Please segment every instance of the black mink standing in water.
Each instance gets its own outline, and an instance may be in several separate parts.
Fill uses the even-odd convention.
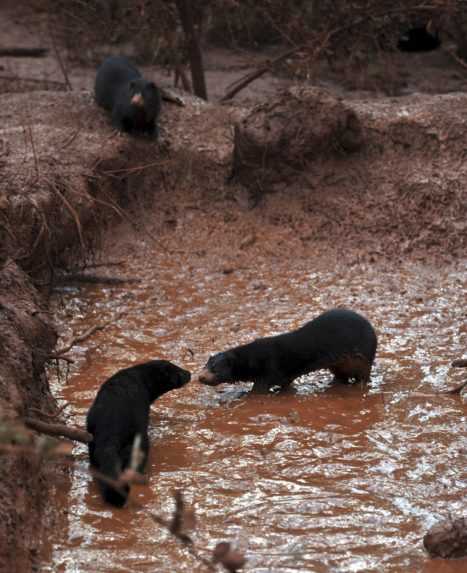
[[[130,465],[132,448],[136,435],[141,435],[140,447],[143,453],[143,459],[137,471],[143,471],[146,462],[149,449],[148,427],[150,407],[153,401],[165,393],[183,387],[190,379],[190,373],[166,360],[155,360],[127,368],[119,371],[103,383],[87,415],[87,430],[94,437],[89,444],[89,453],[91,466],[112,480],[117,480],[122,472]],[[121,508],[125,503],[130,489],[127,485],[121,494],[102,480],[97,479],[104,501]]]
[[[370,322],[364,317],[354,311],[343,309],[335,309],[325,312],[296,330],[283,334],[258,339],[248,344],[235,347],[211,356],[199,377],[199,382],[213,387],[223,382],[254,381],[253,392],[266,392],[277,385],[282,389],[287,387],[299,376],[321,369],[328,369],[334,374],[336,381],[347,382],[351,379],[364,382],[369,380],[377,346],[377,336]]]
[[[95,84],[95,98],[98,105],[110,111],[112,115],[112,124],[116,129],[130,133],[144,133],[158,137],[158,127],[157,123],[161,106],[161,96],[159,88],[152,82],[144,79],[138,69],[131,64],[125,57],[108,57],[98,69]]]

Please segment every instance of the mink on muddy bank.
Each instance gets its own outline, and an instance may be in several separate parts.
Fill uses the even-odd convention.
[[[302,327],[288,333],[257,339],[250,343],[233,348],[210,357],[199,379],[201,383],[212,386],[225,382],[254,381],[253,392],[266,392],[277,385],[282,389],[286,388],[299,376],[321,369],[328,369],[334,374],[336,381],[347,382],[352,379],[363,382],[369,381],[377,346],[377,336],[370,322],[364,317],[351,310],[341,309],[333,309],[322,314]]]
[[[152,82],[144,79],[138,69],[133,66],[125,57],[108,57],[98,69],[95,84],[95,96],[97,104],[112,112],[112,124],[116,129],[130,133],[138,132],[158,136],[158,127],[157,123],[161,106],[161,97],[159,88]]]
[[[133,445],[135,438],[139,433],[141,439],[140,447],[143,453],[143,459],[137,471],[143,471],[146,463],[149,449],[148,427],[150,406],[159,397],[165,393],[183,387],[190,379],[189,372],[165,360],[154,360],[118,371],[101,386],[87,416],[87,431],[93,435],[93,439],[89,444],[90,464],[101,473],[116,481],[120,475],[130,464]],[[129,490],[127,485],[122,493],[117,491],[102,480],[98,480],[99,487],[105,501],[120,508],[125,504]]]

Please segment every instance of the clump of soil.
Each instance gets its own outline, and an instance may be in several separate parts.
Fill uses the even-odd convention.
[[[463,166],[462,142],[467,135],[466,124],[460,112],[467,104],[467,98],[463,93],[449,96],[413,96],[391,100],[351,100],[345,105],[326,100],[326,105],[317,106],[314,114],[277,113],[274,103],[283,111],[281,99],[257,108],[237,126],[233,164],[234,173],[245,186],[255,192],[256,202],[267,192],[275,193],[263,199],[262,213],[274,203],[281,214],[281,226],[287,226],[285,219],[289,219],[302,242],[318,242],[327,249],[333,245],[353,257],[401,257],[410,253],[421,259],[435,255],[444,258],[463,255],[467,246],[467,199],[466,195],[467,173]],[[352,154],[348,153],[350,139]]]
[[[467,518],[462,517],[439,523],[431,528],[424,537],[423,541],[425,548],[432,557],[453,558],[459,558],[467,556]]]
[[[323,156],[338,156],[358,149],[362,143],[362,136],[360,123],[356,113],[335,96],[324,90],[316,88],[292,87],[266,103],[256,107],[236,125],[235,130],[232,173],[238,181],[251,188],[262,190],[275,180],[288,180],[298,171],[302,171],[309,162]]]

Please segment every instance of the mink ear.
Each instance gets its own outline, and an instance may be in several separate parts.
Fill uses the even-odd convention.
[[[129,85],[130,89],[134,89],[136,86],[136,81],[134,80],[130,80]]]

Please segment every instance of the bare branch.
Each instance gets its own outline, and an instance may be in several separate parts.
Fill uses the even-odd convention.
[[[49,51],[45,48],[36,48],[14,47],[9,48],[0,48],[0,57],[44,57]]]
[[[73,338],[70,343],[66,346],[59,349],[54,353],[48,356],[49,359],[54,359],[63,358],[62,355],[66,353],[72,349],[75,345],[80,343],[86,340],[91,337],[94,333],[104,330],[108,326],[112,324],[124,315],[124,313],[121,313],[115,318],[106,322],[101,325],[96,325],[88,329],[84,333]]]
[[[99,275],[83,273],[69,273],[58,278],[56,282],[62,283],[73,282],[97,284],[104,284],[117,285],[129,283],[136,283],[141,282],[141,279],[133,278],[118,277]]]
[[[48,423],[32,418],[25,418],[24,423],[27,427],[47,435],[65,437],[71,440],[87,444],[92,441],[92,435],[86,431],[79,428],[67,426],[63,424],[52,423]]]
[[[73,89],[65,66],[59,50],[57,45],[53,31],[52,21],[49,17],[48,23],[49,33],[56,58],[63,75],[67,89],[71,91]]]

